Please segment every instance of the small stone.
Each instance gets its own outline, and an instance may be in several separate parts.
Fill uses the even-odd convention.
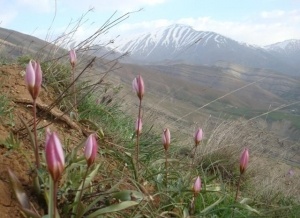
[[[26,73],[23,69],[20,73],[21,76],[24,77]]]

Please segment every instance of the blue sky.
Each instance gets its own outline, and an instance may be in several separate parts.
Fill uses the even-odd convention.
[[[54,38],[74,26],[76,22],[90,8],[94,9],[83,18],[84,23],[75,34],[78,41],[82,40],[90,35],[95,31],[111,16],[114,11],[117,11],[115,18],[122,15],[127,12],[136,10],[143,8],[140,12],[131,14],[129,18],[110,30],[110,35],[113,36],[119,35],[125,39],[128,35],[141,33],[153,30],[153,29],[177,23],[186,24],[192,26],[195,30],[213,31],[231,38],[235,40],[258,45],[265,45],[289,39],[300,39],[300,0],[9,0],[0,0],[0,27],[11,29],[36,36],[43,39],[50,36]],[[51,27],[54,16],[55,18]]]

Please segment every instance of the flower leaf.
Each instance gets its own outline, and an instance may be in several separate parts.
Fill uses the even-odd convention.
[[[28,197],[21,184],[19,180],[16,176],[11,170],[12,169],[8,169],[8,173],[12,188],[17,200],[19,203],[21,207],[21,210],[29,217],[38,218],[42,217],[38,214],[33,210],[32,209],[31,204]]]
[[[134,206],[138,205],[139,203],[135,201],[125,201],[118,204],[116,204],[103,208],[100,209],[87,216],[86,218],[91,218],[98,217],[98,216],[103,214],[115,212],[123,210],[128,208]]]

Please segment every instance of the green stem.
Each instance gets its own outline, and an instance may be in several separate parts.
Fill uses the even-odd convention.
[[[241,173],[238,181],[236,194],[235,199],[235,201],[237,201],[238,193],[240,188],[240,184],[242,175]]]
[[[140,127],[140,123],[139,121],[141,118],[141,105],[142,101],[140,99],[139,105],[138,120],[137,136],[136,139],[136,167],[137,181],[138,179],[139,163],[139,145],[140,135],[139,131]]]
[[[190,215],[194,215],[195,213],[195,193],[191,201],[190,206]]]
[[[34,190],[39,196],[41,194],[40,183],[39,178],[37,173],[36,176],[35,174],[33,180],[34,186]]]
[[[36,119],[37,121],[36,114],[36,99],[33,99],[33,115],[34,119],[33,123],[34,127],[34,150],[35,162],[36,168],[35,170],[36,172],[33,179],[34,179],[34,188],[35,192],[39,195],[41,192],[40,188],[40,184],[38,174],[38,172],[40,168],[39,151],[37,136],[37,126]]]
[[[89,167],[88,165],[83,179],[82,185],[79,196],[77,205],[75,206],[77,207],[76,210],[76,215],[78,215],[79,211],[79,204],[81,200],[83,192],[86,179],[90,165]]]
[[[194,162],[196,154],[197,146],[198,145],[195,145],[194,150],[193,156],[192,159],[192,165],[191,166],[193,170],[194,167]]]
[[[54,182],[53,194],[54,198],[53,197],[54,205],[54,209],[53,207],[54,213],[54,218],[56,218],[57,210],[57,191],[58,183],[56,182]]]
[[[191,154],[193,152],[192,161],[191,166],[190,164],[191,169],[189,177],[189,180],[191,180],[193,174],[192,170],[193,172],[194,166],[194,162],[196,154],[197,147],[196,143],[193,149],[194,151],[191,151]]]
[[[49,195],[49,199],[48,214],[50,218],[53,218],[55,213],[55,207],[54,203],[55,205],[54,196],[55,196],[54,189],[55,189],[54,186],[54,182],[51,176],[50,177],[50,186]]]
[[[72,92],[73,90],[74,100],[74,107],[76,110],[77,106],[76,91],[75,86],[75,66],[72,66],[72,90],[73,88]]]
[[[169,151],[165,150],[165,185],[167,189],[168,183],[168,158],[167,160],[168,156],[168,152]]]
[[[34,150],[35,154],[36,166],[37,170],[40,169],[40,165],[39,156],[38,147],[37,132],[36,116],[36,99],[34,99],[33,102],[33,108],[34,124],[34,134],[35,152]]]

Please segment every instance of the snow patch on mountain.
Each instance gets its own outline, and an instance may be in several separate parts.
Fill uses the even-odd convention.
[[[123,52],[129,51],[132,53],[139,52],[149,52],[144,56],[148,56],[158,47],[162,47],[166,48],[173,49],[172,53],[181,50],[187,46],[200,45],[204,47],[209,44],[215,44],[215,47],[220,47],[224,46],[227,42],[226,38],[223,36],[213,32],[203,31],[195,31],[192,27],[184,25],[179,24],[175,24],[167,27],[160,28],[150,33],[145,33],[138,36],[133,39],[120,43],[117,47],[118,51]]]
[[[289,39],[291,40],[286,40],[282,42],[280,42],[273,44],[265,46],[264,48],[270,51],[274,51],[280,53],[287,53],[287,54],[292,52],[299,51],[300,51],[300,40],[294,39]]]
[[[263,47],[258,46],[236,41],[217,33],[208,31],[196,31],[190,26],[179,24],[175,24],[170,26],[157,29],[149,33],[145,33],[130,39],[114,43],[117,47],[116,50],[121,53],[129,52],[130,56],[129,62],[144,64],[144,63],[173,62],[180,62],[199,65],[213,65],[220,61],[231,63],[235,63],[246,66],[260,68],[267,68],[285,72],[292,72],[292,74],[298,74],[298,70],[300,65],[300,40],[290,40]]]

